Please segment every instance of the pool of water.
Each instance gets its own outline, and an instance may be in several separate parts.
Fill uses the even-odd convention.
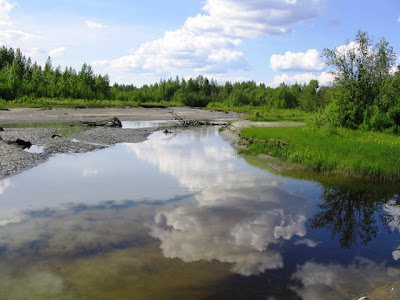
[[[169,126],[180,125],[179,121],[171,120],[152,120],[150,121],[122,121],[122,128],[129,129],[152,128],[158,127]]]
[[[383,185],[329,184],[278,176],[249,164],[219,136],[217,128],[206,127],[179,131],[172,135],[155,132],[146,142],[134,144],[120,144],[106,149],[80,155],[58,155],[36,168],[0,181],[0,299],[297,299],[350,299],[377,285],[400,279],[399,257],[400,199],[397,191]]]

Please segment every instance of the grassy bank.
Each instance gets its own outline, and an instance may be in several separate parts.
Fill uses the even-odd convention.
[[[304,169],[331,174],[339,174],[359,178],[365,178],[383,181],[400,181],[400,136],[382,133],[357,131],[346,129],[339,129],[334,133],[328,134],[323,130],[305,126],[303,127],[246,128],[241,131],[244,136],[250,140],[250,145],[245,152],[256,154],[262,153],[277,157],[288,162],[297,164]]]
[[[237,112],[247,113],[250,115],[245,118],[251,121],[277,122],[282,121],[305,122],[308,123],[315,116],[315,112],[308,112],[298,109],[279,109],[266,107],[262,106],[260,107],[250,106],[252,105],[244,106],[240,106],[234,107],[228,106],[223,103],[215,102],[211,102],[205,109],[212,110],[232,111]]]

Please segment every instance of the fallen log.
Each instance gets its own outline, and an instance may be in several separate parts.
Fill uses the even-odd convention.
[[[113,118],[107,120],[99,121],[84,121],[81,123],[85,126],[98,127],[116,127],[120,128],[122,127],[122,123],[121,122],[117,117],[113,117]]]
[[[199,126],[222,126],[226,125],[226,122],[212,122],[206,121],[192,120],[184,118],[171,111],[170,113],[173,115],[174,119],[180,122],[183,127],[187,127],[192,126],[196,127]]]

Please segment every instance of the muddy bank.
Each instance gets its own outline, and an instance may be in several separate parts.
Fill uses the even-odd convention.
[[[71,122],[84,121],[97,121],[111,118],[115,116],[122,121],[138,121],[161,120],[173,120],[172,111],[179,115],[188,118],[186,119],[207,120],[226,119],[228,120],[241,118],[244,114],[232,113],[227,113],[219,111],[207,111],[194,108],[176,107],[163,109],[155,108],[116,108],[70,109],[46,109],[20,108],[16,108],[5,111],[0,111],[0,124],[31,123]]]
[[[220,133],[223,138],[231,144],[234,148],[238,149],[242,149],[246,147],[242,136],[240,132],[241,129],[249,127],[273,127],[296,126],[302,126],[306,123],[296,122],[253,122],[245,120],[239,120],[241,121],[236,121],[223,128],[223,129]],[[283,161],[265,154],[261,154],[257,156],[271,168],[279,173],[290,168],[283,162]]]
[[[68,129],[64,123],[85,122],[91,122],[116,117],[123,121],[175,120],[171,111],[187,119],[206,120],[237,119],[243,116],[239,114],[210,111],[186,108],[150,109],[137,108],[87,109],[54,109],[48,110],[24,108],[0,111],[0,126],[4,125],[4,131],[0,131],[0,179],[9,176],[13,175],[33,167],[45,161],[53,155],[61,153],[83,153],[98,150],[119,143],[135,143],[144,141],[152,132],[166,128],[144,128],[140,129],[108,128],[99,127],[93,128],[79,128],[68,133],[58,134],[60,130]],[[15,143],[18,140],[28,141],[33,145],[32,149],[24,149]],[[44,128],[31,127],[25,129],[26,123],[46,123]],[[10,128],[6,126],[20,124],[15,128]],[[46,127],[48,123],[51,128]]]

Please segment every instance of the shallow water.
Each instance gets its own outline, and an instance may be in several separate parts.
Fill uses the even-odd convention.
[[[280,299],[347,299],[357,296],[376,285],[400,279],[399,252],[400,200],[397,192],[382,185],[325,184],[279,176],[250,165],[218,135],[217,127],[178,131],[170,136],[157,131],[146,142],[135,144],[121,144],[91,153],[75,155],[57,155],[44,164],[18,175],[0,181],[0,299]]]

